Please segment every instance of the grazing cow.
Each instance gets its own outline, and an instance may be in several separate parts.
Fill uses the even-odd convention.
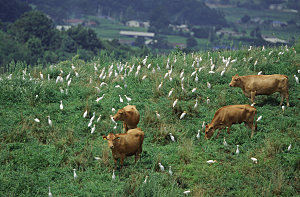
[[[123,108],[118,110],[118,111],[113,117],[114,120],[116,121],[120,120],[123,121],[123,125],[126,133],[129,129],[132,129],[137,128],[137,124],[139,123],[140,118],[140,114],[138,110],[137,111],[136,106],[132,105],[128,105]]]
[[[205,138],[208,139],[213,135],[214,131],[214,130],[219,129],[217,136],[218,139],[218,137],[221,129],[228,127],[227,132],[229,135],[230,133],[230,128],[232,124],[240,124],[244,122],[246,126],[247,126],[252,129],[252,132],[251,137],[253,137],[254,132],[257,128],[257,122],[255,126],[253,125],[254,119],[255,114],[256,116],[256,108],[253,107],[249,105],[230,105],[228,106],[224,106],[217,110],[214,116],[212,121],[205,127]]]
[[[120,168],[121,170],[123,166],[123,162],[126,156],[130,156],[135,155],[135,162],[138,160],[142,151],[142,146],[144,138],[144,132],[139,128],[135,128],[137,129],[132,129],[127,131],[127,133],[119,134],[115,134],[111,133],[106,136],[103,136],[103,139],[107,140],[109,148],[112,150],[112,155],[114,159],[115,167],[116,169],[117,165],[117,159],[120,158]]]
[[[256,75],[240,76],[236,74],[236,75],[232,76],[232,80],[229,85],[229,86],[234,87],[240,87],[243,91],[243,92],[247,97],[251,99],[251,103],[254,104],[254,101],[255,95],[268,95],[272,94],[276,92],[280,92],[281,96],[281,100],[280,105],[282,105],[284,98],[286,98],[287,104],[288,107],[289,105],[288,82],[288,77],[285,75],[276,74],[272,75]]]

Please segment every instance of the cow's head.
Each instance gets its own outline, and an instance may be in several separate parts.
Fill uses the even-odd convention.
[[[233,76],[232,75],[232,80],[229,85],[231,87],[236,87],[240,86],[240,84],[241,80],[239,75],[237,74]]]
[[[120,121],[118,120],[124,121],[126,117],[126,111],[123,109],[119,109],[117,113],[113,116],[113,119],[116,121]]]
[[[214,132],[214,130],[212,126],[208,125],[206,125],[205,130],[205,137],[206,139],[210,139]]]
[[[111,133],[106,136],[102,136],[103,138],[103,139],[107,140],[109,148],[112,149],[113,149],[116,144],[117,143],[119,138],[121,138],[117,135],[119,134],[115,134]]]

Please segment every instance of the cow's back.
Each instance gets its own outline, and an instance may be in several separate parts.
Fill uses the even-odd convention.
[[[126,117],[125,122],[126,122],[129,129],[133,129],[137,127],[137,125],[139,122],[140,118],[140,114],[139,112],[134,105],[128,105],[123,108],[126,112]]]
[[[144,138],[144,132],[139,128],[135,128],[137,129],[131,129],[127,131],[128,132],[124,134],[120,134],[120,145],[119,145],[121,148],[120,152],[122,152],[126,154],[128,156],[135,154],[140,148],[142,145]]]

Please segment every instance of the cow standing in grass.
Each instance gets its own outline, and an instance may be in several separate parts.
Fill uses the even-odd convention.
[[[138,160],[142,151],[142,146],[144,138],[144,132],[139,128],[135,128],[137,129],[131,129],[126,132],[128,133],[119,134],[115,134],[111,133],[106,136],[103,136],[103,139],[107,140],[109,148],[112,150],[112,155],[114,159],[115,167],[116,169],[117,165],[117,159],[120,158],[120,168],[121,170],[123,166],[123,162],[125,158],[125,157],[135,155],[135,162]]]
[[[240,76],[236,74],[236,75],[232,76],[232,80],[229,85],[231,87],[240,87],[243,91],[243,92],[247,97],[251,99],[251,103],[254,104],[254,100],[256,95],[268,95],[272,94],[276,92],[280,92],[281,96],[281,100],[280,105],[281,106],[285,97],[287,104],[288,107],[289,105],[288,82],[288,77],[285,75],[276,74],[272,75],[256,75]]]
[[[140,114],[138,110],[137,111],[136,106],[132,105],[128,105],[123,108],[118,110],[118,111],[113,117],[114,120],[117,121],[123,121],[123,125],[126,133],[129,129],[132,129],[137,128],[137,124],[139,123],[140,118]]]
[[[205,127],[205,138],[207,139],[211,138],[211,137],[216,129],[219,129],[217,136],[218,139],[218,137],[221,129],[228,127],[227,132],[229,135],[230,133],[230,127],[234,124],[240,124],[244,122],[246,126],[247,126],[252,129],[251,138],[254,134],[254,130],[258,129],[257,128],[257,123],[255,126],[253,125],[254,121],[254,118],[256,114],[256,108],[253,107],[249,105],[231,105],[227,106],[224,106],[217,110],[214,116],[212,121]]]

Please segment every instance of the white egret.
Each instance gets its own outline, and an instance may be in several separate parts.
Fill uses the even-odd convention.
[[[196,136],[199,141],[200,139],[200,130],[198,130],[198,132]]]
[[[114,181],[116,177],[114,172],[116,171],[114,170],[113,169],[112,180]]]
[[[112,115],[110,115],[110,117],[113,123],[117,124],[114,119]]]
[[[67,86],[70,86],[72,79],[71,77],[70,79],[67,83]]]
[[[158,163],[161,171],[164,171],[164,166],[160,163]]]
[[[253,163],[257,163],[258,160],[256,158],[252,157],[251,156],[251,161],[252,159]]]
[[[48,117],[48,123],[51,128],[52,126],[52,119],[51,121],[50,116],[46,116]]]
[[[172,107],[173,105],[173,109],[174,108],[178,101],[178,99],[176,99],[173,103]]]
[[[187,195],[192,191],[188,190],[183,192],[184,195]]]
[[[98,157],[94,157],[96,161],[97,160],[100,160],[102,158]]]
[[[199,78],[198,80],[198,75],[196,74],[195,78],[195,82],[198,82]]]
[[[164,82],[161,82],[158,87],[157,90],[158,90],[162,87],[163,83]]]
[[[128,102],[130,102],[132,99],[126,95],[124,95]]]
[[[142,183],[146,184],[147,182],[148,175],[147,177],[146,175],[144,182]]]
[[[198,99],[196,97],[196,103],[195,101],[194,109],[197,108],[198,104]]]
[[[100,114],[97,120],[97,122],[99,122],[101,118],[102,115]]]
[[[60,103],[60,110],[63,110],[63,104],[61,100]]]
[[[93,134],[95,130],[95,124],[94,124],[91,130],[91,134]]]
[[[209,105],[210,101],[210,100],[207,96],[207,101],[206,99],[207,105]]]
[[[203,121],[202,126],[203,131],[205,128],[205,121]]]
[[[171,134],[173,133],[169,133],[170,137],[173,142],[175,142],[175,137]]]
[[[240,152],[239,149],[239,145],[237,145],[236,154],[237,156]]]
[[[119,94],[120,102],[123,103],[123,97],[122,99],[121,94],[120,96]]]
[[[211,87],[211,85],[208,81],[207,84],[208,89],[212,88]]]
[[[87,110],[86,110],[83,115],[83,118],[86,118],[87,114]]]
[[[184,68],[180,74],[180,78],[182,78],[184,74]]]
[[[288,147],[288,151],[290,151],[292,146],[290,142],[290,145]]]
[[[169,92],[168,95],[169,98],[171,96],[174,89],[173,87]]]
[[[172,169],[171,171],[171,166],[169,166],[169,171],[168,171],[170,176],[174,175],[173,174]]]
[[[298,85],[299,83],[299,79],[295,74],[294,76],[295,80]]]
[[[262,115],[261,117],[260,115],[256,121],[257,122],[261,120],[262,119]]]
[[[34,121],[38,123],[41,121],[37,118],[35,118]]]
[[[103,85],[107,85],[107,83],[103,82],[101,82],[100,87],[105,86]]]
[[[77,178],[76,169],[73,169],[73,174],[74,180]]]
[[[228,146],[227,141],[226,143],[225,136],[223,142],[224,146]]]
[[[160,119],[160,113],[159,115],[158,111],[155,111],[157,118]]]
[[[68,81],[70,77],[70,73],[71,75],[70,71],[69,73],[66,77],[67,82]]]
[[[116,111],[116,109],[114,108],[112,108],[112,113],[115,113]]]
[[[285,106],[283,104],[282,107],[281,106],[283,113],[285,110]]]
[[[259,71],[257,75],[261,75],[262,73],[262,71]]]
[[[51,194],[50,185],[49,187],[49,191],[48,196],[51,197],[52,197],[52,192]]]
[[[193,94],[197,89],[198,88],[193,88],[192,91]]]
[[[223,76],[225,73],[225,68],[221,73],[220,75]]]
[[[119,85],[116,85],[115,88],[119,88],[121,89],[123,88]]]
[[[142,80],[146,79],[147,75],[144,75],[142,78]]]
[[[217,162],[216,160],[208,160],[207,163],[210,164]]]
[[[40,71],[40,79],[43,80],[44,80],[44,77],[42,73]]]
[[[183,119],[185,116],[187,112],[185,111],[181,114],[180,119]]]

